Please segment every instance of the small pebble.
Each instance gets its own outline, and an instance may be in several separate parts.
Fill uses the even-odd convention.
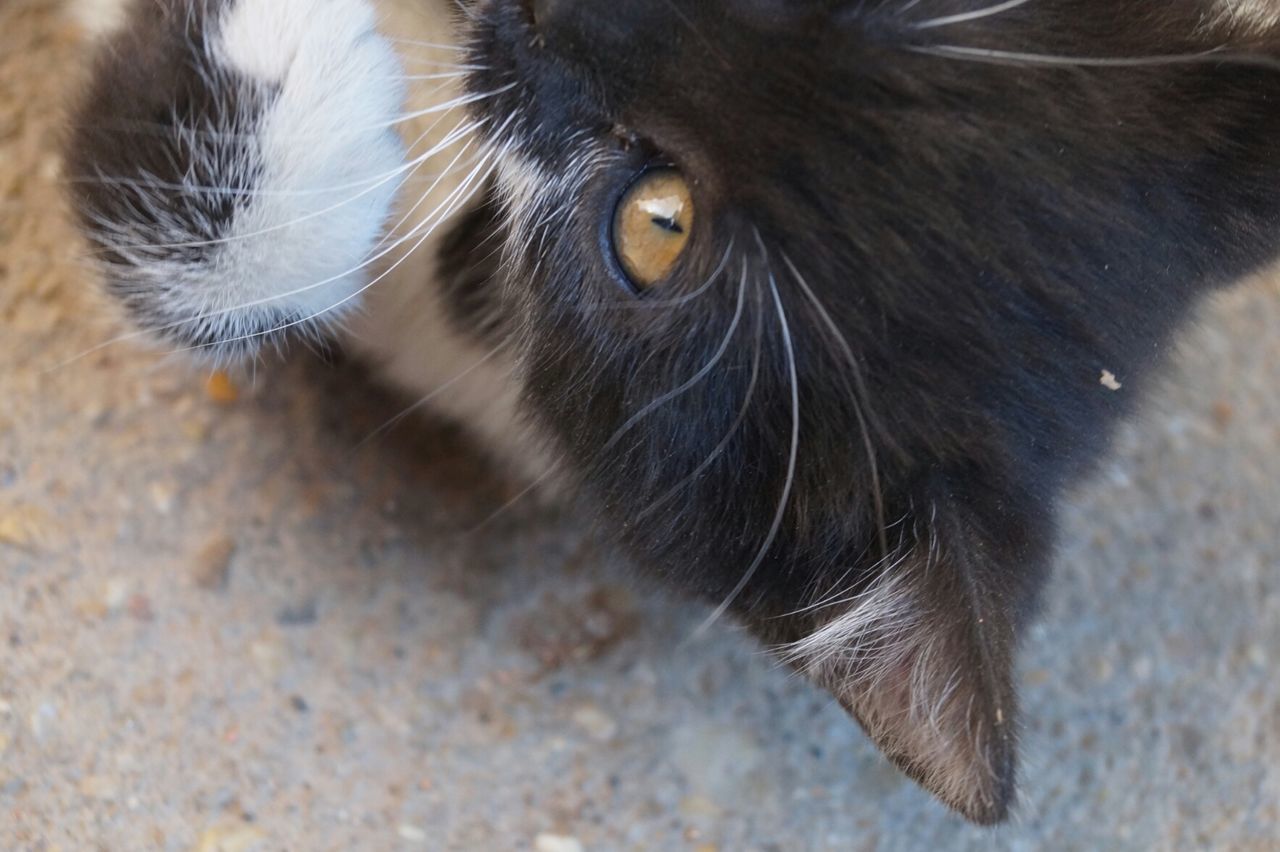
[[[194,560],[191,573],[192,578],[197,587],[211,591],[226,589],[229,581],[231,560],[236,550],[236,543],[230,536],[218,535],[206,542],[197,554]]]
[[[272,679],[279,676],[285,666],[285,649],[282,643],[275,637],[265,633],[261,638],[253,641],[249,647],[249,653],[255,665],[263,676]]]
[[[210,828],[201,834],[194,852],[248,852],[256,848],[262,848],[267,836],[259,829],[241,822],[219,824]]]
[[[175,505],[176,493],[172,487],[155,481],[149,488],[149,495],[153,507],[158,514],[165,515],[171,514]]]
[[[407,824],[403,824],[398,827],[397,832],[401,839],[413,843],[425,843],[428,838],[427,833],[422,829],[416,826]]]
[[[543,833],[536,836],[534,846],[536,852],[583,852],[583,847],[580,841],[574,837],[547,833]]]
[[[1132,671],[1134,676],[1140,681],[1144,681],[1150,678],[1154,672],[1154,663],[1151,657],[1142,656],[1134,660],[1132,664]]]
[[[106,605],[99,600],[81,600],[76,605],[76,613],[87,622],[95,622],[106,615]]]
[[[110,800],[116,798],[116,785],[107,777],[95,775],[83,777],[78,785],[79,793],[88,798],[103,800]]]
[[[154,620],[155,614],[150,601],[146,595],[139,593],[131,596],[128,601],[127,610],[130,616],[139,621],[150,621]]]
[[[1235,411],[1233,406],[1228,402],[1221,400],[1213,404],[1212,411],[1212,416],[1216,426],[1221,430],[1225,431],[1232,423],[1235,418]]]
[[[47,702],[40,705],[29,717],[30,730],[38,742],[43,742],[52,731],[58,719],[58,709],[52,704]]]
[[[208,439],[210,431],[209,424],[194,420],[187,420],[182,423],[181,430],[184,436],[193,443],[203,443]]]
[[[1104,369],[1101,375],[1100,382],[1102,386],[1111,391],[1118,391],[1122,389],[1123,385],[1118,380],[1116,375],[1110,371]]]
[[[615,737],[618,727],[617,722],[595,705],[584,705],[577,708],[572,715],[572,721],[594,739],[601,741],[608,741]]]
[[[689,819],[706,818],[717,818],[724,812],[715,802],[703,795],[694,794],[684,797],[679,804],[679,811],[682,816]]]
[[[116,577],[108,580],[105,586],[102,603],[110,610],[119,610],[129,598],[129,582],[126,578]]]
[[[39,550],[52,536],[48,520],[41,511],[28,506],[0,507],[0,545],[8,545],[18,549],[33,552]]]

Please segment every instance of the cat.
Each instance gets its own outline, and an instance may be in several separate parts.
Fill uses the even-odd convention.
[[[1016,785],[1015,651],[1045,581],[1061,494],[1104,454],[1113,428],[1143,396],[1173,338],[1204,296],[1273,260],[1280,208],[1280,4],[1239,0],[337,0],[94,0],[86,5],[102,43],[67,142],[68,191],[108,287],[142,330],[211,359],[240,359],[287,335],[335,336],[395,384],[469,426],[528,479],[579,495],[637,562],[734,619],[840,701],[895,765],[969,820],[989,825],[1007,818]]]

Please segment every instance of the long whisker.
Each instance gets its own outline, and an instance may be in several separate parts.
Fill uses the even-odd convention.
[[[511,498],[472,527],[466,531],[466,535],[471,536],[479,532],[509,510],[553,476],[560,472],[562,460],[558,458],[548,469],[527,485]]]
[[[405,113],[390,122],[377,127],[391,127],[404,122],[427,115],[444,112],[491,98],[511,90],[519,85],[521,81],[514,81],[506,85],[487,92],[477,93],[469,93],[440,104],[436,104],[426,108]]]
[[[782,258],[806,296],[812,304],[848,362],[857,393],[849,393],[862,436],[871,479],[874,512],[876,516],[877,533],[882,556],[888,553],[884,502],[877,455],[863,405],[869,405],[870,397],[861,364],[855,356],[847,339],[790,258],[783,252]]]
[[[729,326],[717,350],[703,367],[689,379],[675,388],[659,396],[629,418],[613,435],[599,451],[600,456],[605,454],[616,445],[618,441],[636,425],[659,407],[689,391],[707,377],[720,361],[729,347],[744,310],[747,274],[745,264],[738,294],[737,306]]]
[[[273,335],[285,330],[312,322],[334,311],[358,297],[385,278],[408,259],[430,236],[441,222],[445,221],[459,205],[470,199],[474,193],[466,193],[483,167],[489,167],[481,181],[488,180],[494,169],[487,155],[459,187],[451,193],[419,230],[420,234],[413,246],[383,272],[366,284],[340,300],[307,316],[295,319],[270,328],[238,336],[178,349],[172,352],[198,351]],[[459,201],[459,195],[466,195]],[[395,244],[401,244],[410,237]],[[306,290],[318,285],[310,285]]]
[[[751,406],[758,381],[763,347],[763,311],[759,310],[762,300],[759,286],[757,285],[757,304],[754,351],[751,376],[743,402],[733,422],[718,444],[696,468],[648,506],[637,514],[636,519],[641,521],[677,495],[680,491],[699,478],[726,450],[747,417]]]
[[[457,45],[438,43],[426,41],[392,37],[388,36],[382,36],[388,41],[397,44],[420,47],[456,52],[467,52],[467,48]]]
[[[768,274],[769,285],[786,351],[791,393],[792,428],[787,473],[774,518],[762,545],[739,581],[729,594],[694,632],[695,637],[701,635],[722,616],[751,580],[772,547],[781,528],[790,500],[796,473],[800,433],[800,414],[799,387],[795,353],[790,328],[774,276],[771,269]]]
[[[977,10],[929,19],[913,24],[912,28],[920,30],[952,25],[990,17],[1026,4],[1029,0],[1009,0],[998,4]]]
[[[206,240],[196,240],[161,243],[110,243],[92,251],[91,256],[122,251],[151,251],[178,248],[212,247],[260,237],[277,231],[284,230],[326,215],[369,195],[388,183],[409,167],[409,173],[394,187],[397,192],[413,178],[418,168],[425,164],[427,160],[462,138],[475,132],[485,122],[476,122],[457,126],[447,136],[428,151],[414,157],[411,161],[379,178],[377,182],[355,194],[326,207],[288,221],[254,231]],[[89,233],[90,238],[102,242],[107,242],[110,235],[104,232]],[[306,192],[329,193],[338,188],[324,188],[290,193],[296,195]],[[192,192],[206,192],[205,188],[187,187]],[[245,194],[267,195],[267,191],[245,192]],[[447,168],[440,174],[448,174]],[[285,195],[283,191],[274,195]]]
[[[978,63],[1031,66],[1098,68],[1134,68],[1184,64],[1222,64],[1252,66],[1267,70],[1280,71],[1280,59],[1256,54],[1227,53],[1225,48],[1217,48],[1197,53],[1131,57],[1060,56],[1000,50],[957,45],[906,45],[903,49],[915,53]]]
[[[384,271],[362,287],[335,303],[310,315],[295,319],[272,328],[230,338],[223,338],[207,343],[171,350],[170,355],[208,349],[267,336],[314,321],[358,297],[390,274],[410,257],[431,234],[439,223],[448,217],[457,206],[457,196],[465,192],[480,169],[486,164],[483,160],[462,183],[415,229],[378,255],[365,261],[348,272],[295,290],[293,295],[340,279],[365,267],[416,237],[417,241],[397,260]],[[123,340],[144,336],[160,329],[153,329],[134,332],[105,342],[45,371],[50,372]],[[199,322],[228,311],[224,310],[169,324],[165,329],[192,322]],[[278,294],[254,301],[249,305],[262,304],[282,298],[291,294]]]
[[[483,69],[477,69],[463,68],[455,71],[445,72],[438,72],[422,74],[415,74],[397,75],[393,80],[412,81],[446,80],[464,78],[470,76],[471,70],[485,70]]]
[[[474,362],[450,379],[442,383],[391,418],[356,444],[352,451],[353,455],[370,443],[393,429],[406,418],[426,407],[430,402],[465,378],[497,357],[511,343],[511,337],[501,342],[480,359]]]
[[[396,241],[386,249],[364,259],[354,267],[332,276],[282,293],[277,293],[235,305],[202,312],[157,326],[140,329],[117,336],[87,349],[67,360],[48,368],[46,372],[58,370],[99,351],[122,342],[151,336],[157,333],[195,323],[199,323],[298,295],[334,282],[357,273],[414,239],[417,227],[408,234]],[[445,176],[446,171],[433,183],[432,188]],[[386,242],[385,236],[373,249]],[[202,348],[215,344],[205,344]],[[424,195],[431,193],[429,188]],[[406,255],[412,253],[412,248]]]
[[[275,294],[232,307],[224,308],[175,321],[162,326],[139,330],[122,335],[92,347],[63,362],[49,368],[44,372],[52,372],[117,343],[139,338],[194,322],[199,322],[293,296],[324,286],[361,271],[413,239],[435,214],[435,213],[384,250],[366,258],[353,268],[325,279],[283,293]],[[463,152],[459,153],[450,164],[423,193],[424,198],[429,195],[444,177],[448,175]],[[393,269],[405,260],[429,235],[429,231],[407,253],[390,268]],[[214,343],[176,351],[187,351],[219,345]],[[309,316],[289,325],[295,325],[315,318]],[[456,189],[441,205],[447,204],[457,191]],[[273,333],[269,331],[247,336],[252,337]],[[358,295],[366,290],[367,286],[357,291],[353,296]],[[389,273],[390,269],[374,280],[379,280]],[[504,129],[511,120],[510,117],[499,130]],[[218,342],[229,343],[246,338]],[[383,245],[385,238],[377,245]],[[332,306],[323,313],[338,306]]]
[[[186,139],[228,142],[255,142],[261,138],[261,131],[236,131],[196,127],[192,125],[138,120],[117,120],[112,122],[89,125],[73,123],[72,127],[127,134],[167,136],[179,134]],[[476,103],[503,93],[516,86],[518,81],[496,90],[478,93],[467,92],[427,108],[404,112],[387,121],[376,124],[346,128],[351,132],[369,132],[385,129],[426,115],[447,112],[458,107]],[[428,91],[438,93],[448,87],[448,79],[466,77],[466,72],[453,75],[436,76],[428,75],[398,75],[387,80],[406,80],[439,79],[445,81]],[[278,138],[310,141],[312,134],[280,134]],[[461,66],[467,70],[487,70],[479,66]]]
[[[857,600],[863,597],[867,592],[853,593],[843,586],[844,581],[858,566],[855,560],[832,586],[832,590],[811,604],[775,617],[778,618],[787,618],[818,611]],[[882,574],[890,573],[912,555],[910,551],[902,552],[902,544],[906,539],[905,530],[899,539],[899,550],[887,553],[868,568],[866,573],[871,574],[878,572]],[[896,554],[897,558],[892,558]]]
[[[468,140],[459,150],[431,184],[421,193],[419,199],[401,218],[393,227],[387,229],[383,237],[370,250],[368,254],[374,253],[398,232],[426,201],[444,177],[450,175],[457,166],[462,157],[471,147],[474,140]],[[480,155],[478,154],[467,161],[468,166]]]

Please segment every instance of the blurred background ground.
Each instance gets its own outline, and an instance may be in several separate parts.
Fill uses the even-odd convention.
[[[1022,659],[1026,723],[1024,801],[1013,824],[993,833],[964,826],[886,766],[836,706],[779,669],[727,625],[699,642],[686,641],[706,611],[628,584],[620,558],[593,546],[580,519],[526,502],[472,531],[515,492],[446,427],[414,425],[356,452],[354,446],[402,404],[371,389],[360,371],[304,357],[258,370],[255,383],[207,388],[204,374],[126,342],[62,364],[118,332],[93,296],[55,190],[57,109],[81,59],[76,39],[43,1],[0,0],[0,849],[579,849],[733,850],[975,848],[1276,848],[1280,818],[1280,284],[1257,280],[1217,300],[1185,342],[1167,388],[1121,436],[1116,454],[1067,507],[1057,577]]]

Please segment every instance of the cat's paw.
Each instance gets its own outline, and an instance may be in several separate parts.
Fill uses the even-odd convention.
[[[87,94],[74,117],[67,170],[73,202],[111,289],[140,325],[181,346],[224,356],[253,351],[264,341],[292,331],[313,331],[356,306],[369,269],[389,247],[380,244],[395,193],[404,178],[404,149],[396,130],[404,95],[403,75],[393,49],[376,31],[374,11],[365,0],[163,0],[159,14],[154,3],[137,3],[103,43]]]

